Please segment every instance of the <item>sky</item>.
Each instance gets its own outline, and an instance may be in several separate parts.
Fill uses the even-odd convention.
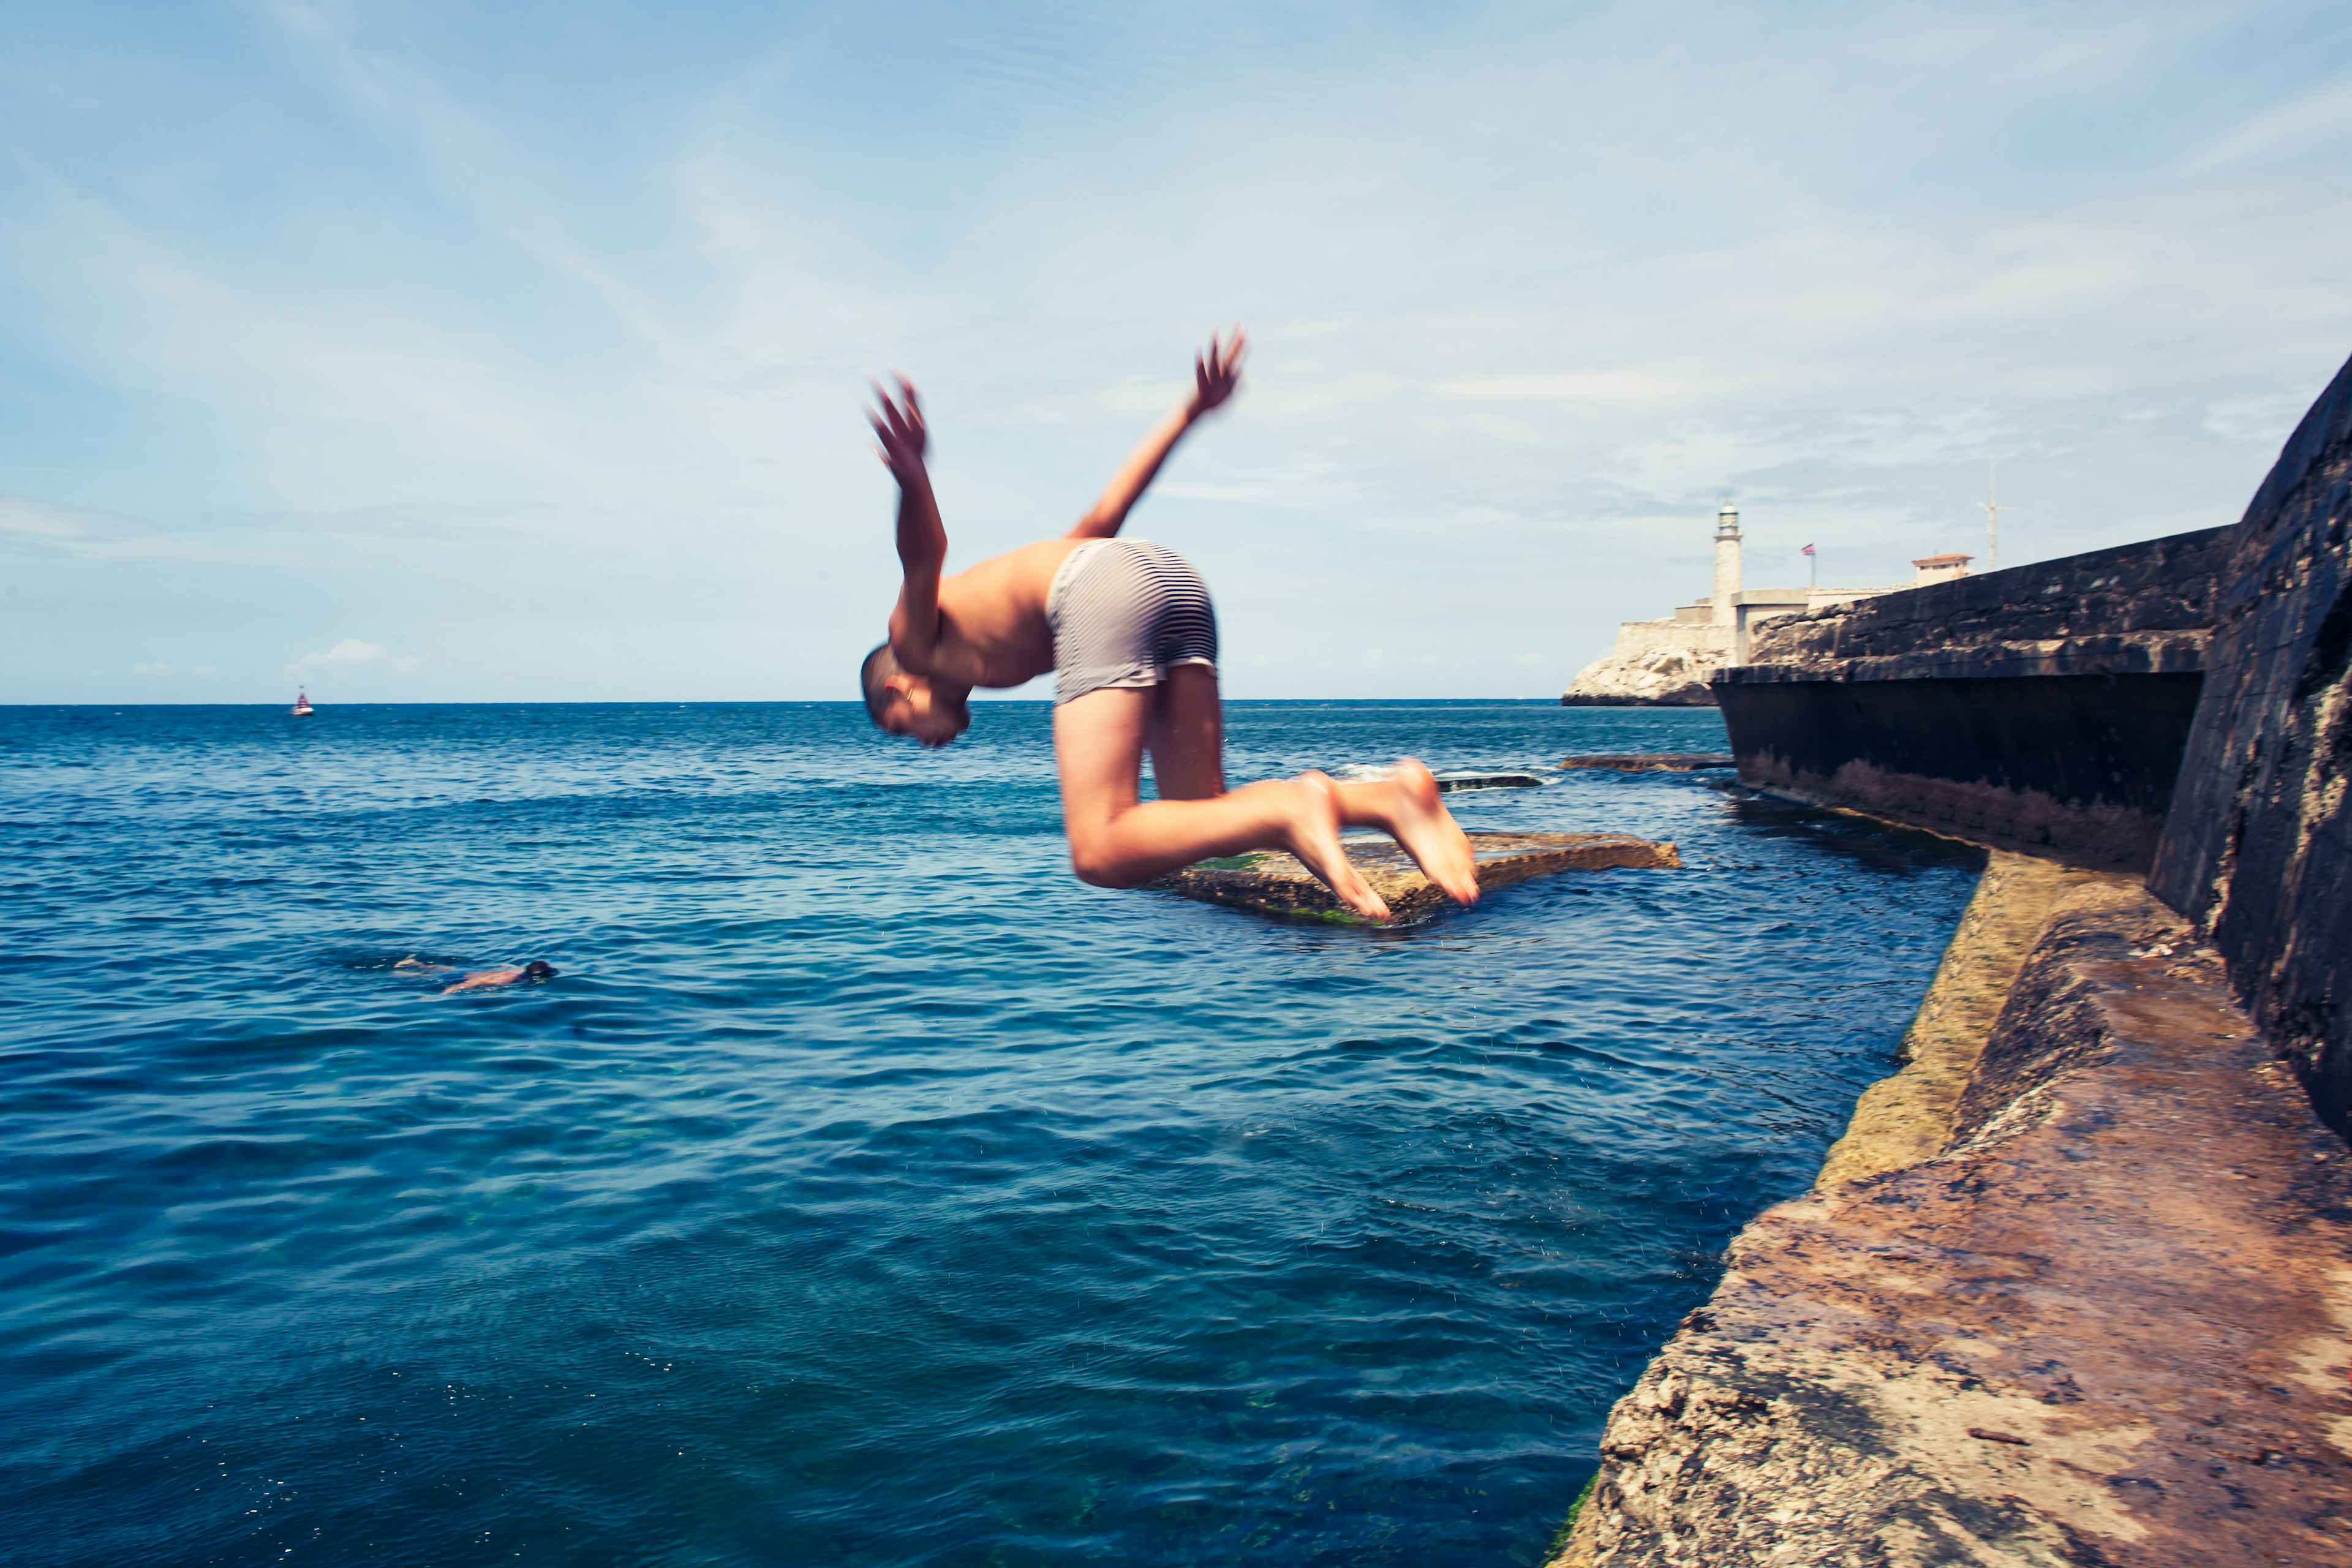
[[[866,377],[903,370],[925,391],[953,567],[1069,527],[1141,432],[1184,393],[1193,348],[1236,321],[1255,342],[1243,394],[1187,439],[1129,526],[1192,558],[1217,595],[1229,698],[1554,697],[1626,619],[1662,615],[1707,591],[1716,509],[1740,508],[1751,586],[1802,583],[1811,542],[1825,585],[1906,582],[1916,555],[1984,549],[1988,466],[1998,462],[2005,565],[2234,521],[2298,417],[2352,349],[2352,9],[2317,5],[847,5],[87,1],[0,7],[0,703],[343,701],[846,700],[896,593],[891,486],[861,421]]]

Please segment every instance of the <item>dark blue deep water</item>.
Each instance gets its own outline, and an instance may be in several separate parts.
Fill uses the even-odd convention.
[[[875,735],[854,706],[436,708],[0,710],[0,1555],[16,1563],[1528,1564],[1586,1479],[1606,1409],[1713,1279],[1721,1246],[1760,1206],[1802,1190],[1863,1084],[1882,1074],[1972,884],[1973,866],[1937,844],[1736,799],[1705,778],[1555,773],[1547,788],[1451,796],[1467,826],[1630,830],[1681,844],[1684,870],[1559,875],[1410,933],[1336,929],[1076,884],[1065,869],[1045,709],[1005,703],[939,755]],[[1718,748],[1713,711],[1569,710],[1540,703],[1289,704],[1230,709],[1234,779],[1420,754],[1440,768],[1544,769],[1569,750]],[[392,965],[408,954],[462,965],[544,956],[562,972],[545,986],[446,997]]]

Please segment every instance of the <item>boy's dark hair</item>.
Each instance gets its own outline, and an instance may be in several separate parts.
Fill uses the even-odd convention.
[[[524,967],[523,978],[535,982],[553,978],[559,972],[544,961],[532,961]]]
[[[888,677],[900,673],[900,668],[891,653],[889,644],[887,640],[868,653],[861,666],[860,681],[866,705],[872,721],[879,728],[892,695],[885,684]]]

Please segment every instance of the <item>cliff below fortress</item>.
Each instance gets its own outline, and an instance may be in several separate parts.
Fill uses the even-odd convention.
[[[1563,706],[1715,706],[1717,700],[1709,684],[1714,673],[1728,666],[1728,645],[1720,648],[1670,646],[1659,646],[1619,651],[1581,669],[1562,698]]]

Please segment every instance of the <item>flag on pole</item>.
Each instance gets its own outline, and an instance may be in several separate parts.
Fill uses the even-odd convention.
[[[1809,543],[1801,549],[1801,553],[1808,556],[1812,556],[1816,553],[1814,544]]]

